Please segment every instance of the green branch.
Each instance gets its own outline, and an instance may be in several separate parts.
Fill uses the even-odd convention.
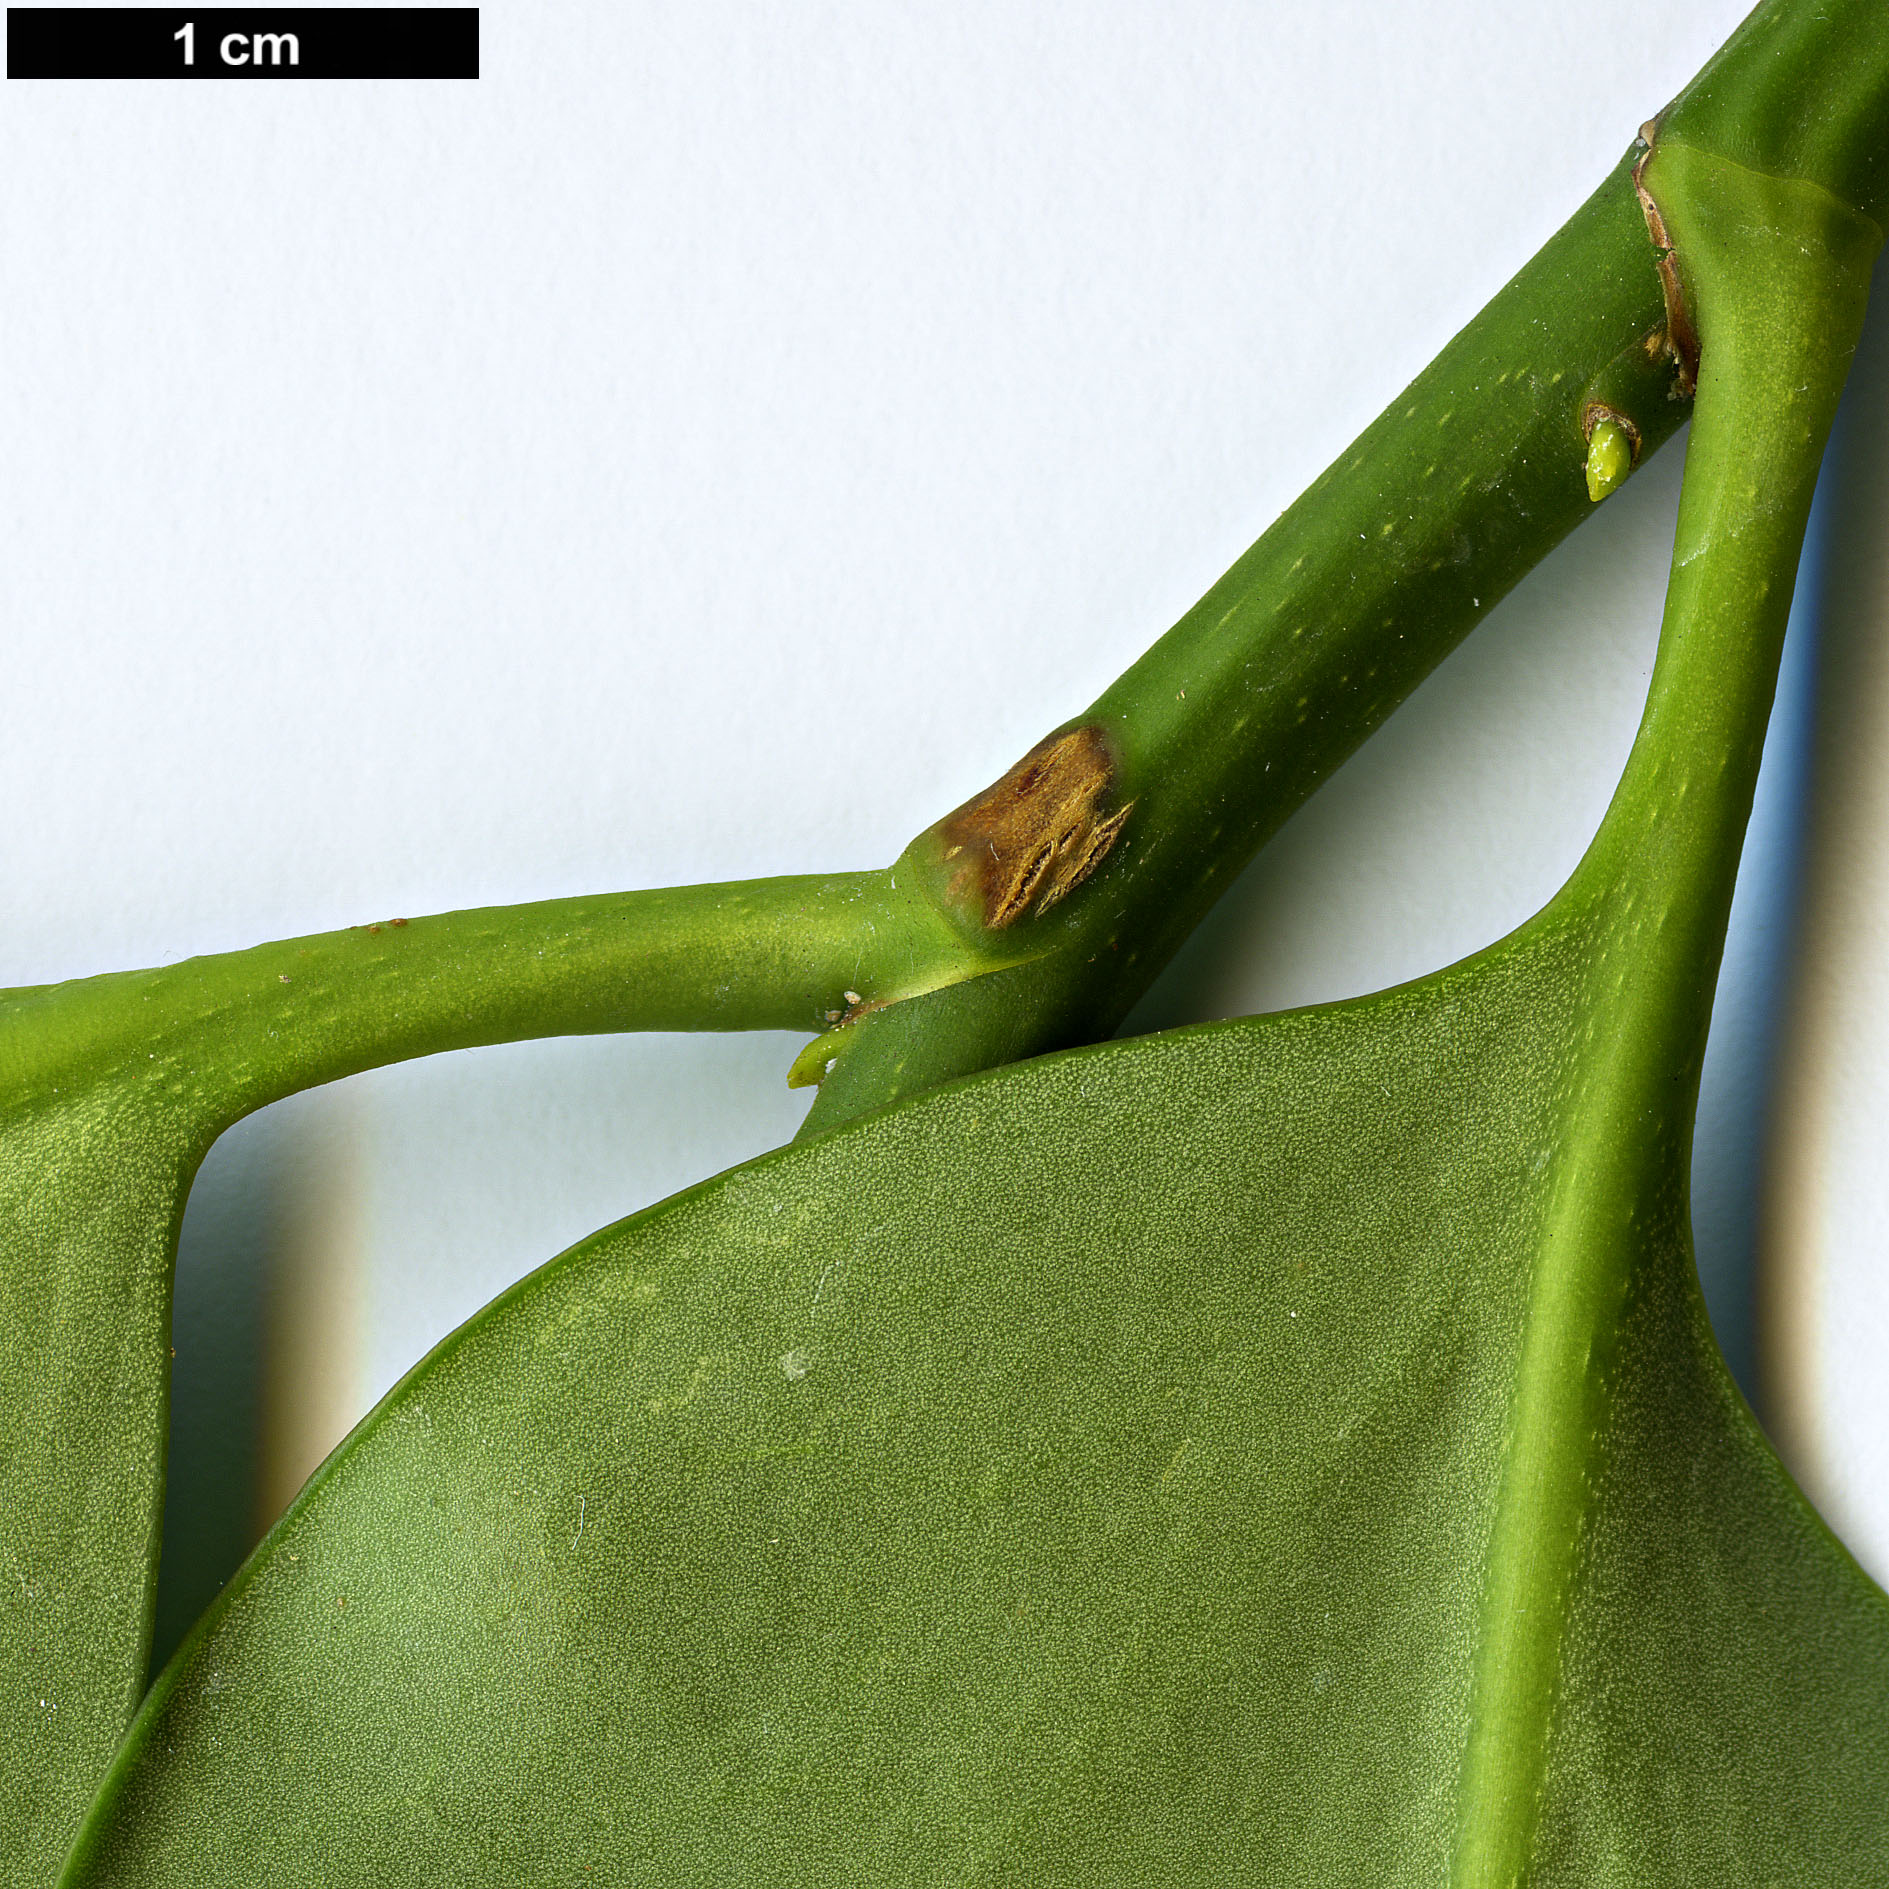
[[[834,1040],[835,1065],[806,1126],[821,1129],[956,1074],[1111,1033],[1167,960],[1258,847],[1530,567],[1678,425],[1693,339],[1663,289],[1628,158],[1560,233],[1168,635],[1071,726],[1089,733],[1105,761],[1101,787],[1072,830],[1064,807],[1012,836],[1011,880],[1047,841],[1079,848],[1101,816],[1124,822],[1087,886],[1046,910],[1041,899],[994,928],[989,886],[963,886],[951,871],[952,821],[923,834],[904,857],[970,937],[1042,938],[1029,966],[867,1017]],[[1826,7],[1779,0],[1760,8],[1665,115],[1670,134],[1779,176],[1808,178],[1878,221],[1889,178],[1889,16],[1872,0]]]
[[[1039,789],[1042,816],[995,832],[999,884],[962,884],[952,857],[968,808],[920,836],[903,856],[974,949],[1031,941],[1031,964],[868,1016],[832,1039],[834,1061],[805,1133],[978,1068],[1109,1034],[1253,854],[1527,572],[1587,514],[1588,409],[1601,397],[1635,424],[1644,454],[1668,438],[1686,414],[1663,351],[1663,303],[1632,181],[1631,152],[1563,229],[1162,640],[1067,729],[1093,746],[1096,792],[1076,808]],[[1084,883],[1053,904],[1038,896],[1000,919],[997,900],[1049,840],[1074,853],[1106,819],[1126,816]]]
[[[883,872],[664,889],[386,921],[173,964],[169,967],[0,994],[0,1094],[31,1103],[59,1083],[80,1083],[140,1064],[146,1094],[171,1100],[211,1137],[243,1114],[291,1092],[394,1061],[469,1046],[539,1037],[639,1030],[818,1030],[841,1014],[867,963],[891,990],[925,989],[954,973],[963,954],[936,913]]]

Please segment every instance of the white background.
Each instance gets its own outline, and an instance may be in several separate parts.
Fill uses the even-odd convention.
[[[399,914],[611,888],[878,864],[1086,701],[1182,610],[1539,246],[1739,20],[1741,0],[1269,4],[639,5],[488,6],[477,84],[8,84],[0,124],[0,559],[6,602],[0,982],[43,982]],[[180,1619],[327,1444],[437,1338],[513,1278],[591,1229],[790,1135],[806,1103],[782,1086],[792,1040],[584,1040],[470,1053],[356,1079],[243,1124],[212,1156],[193,1201],[180,1276],[171,1587]],[[1143,1009],[1144,1026],[1349,994],[1422,972],[1499,936],[1549,896],[1592,833],[1630,739],[1650,661],[1680,468],[1677,447],[1648,466],[1488,622],[1279,840]],[[1875,953],[1889,789],[1870,772],[1868,664],[1845,671],[1849,738],[1810,742],[1810,627],[1794,630],[1796,678],[1742,897],[1699,1142],[1701,1259],[1731,1356],[1751,1382],[1750,1255],[1759,1176],[1774,1175],[1775,1413],[1797,1466],[1880,1576],[1889,1566],[1889,1394],[1872,1362],[1889,1336],[1879,1245],[1888,1100],[1871,1087],[1889,1012]],[[1881,528],[1889,339],[1878,321],[1847,491],[1876,548],[1841,533],[1825,646],[1889,623]],[[1806,755],[1823,752],[1809,944],[1784,990]],[[1792,1132],[1759,1154],[1780,1016]]]

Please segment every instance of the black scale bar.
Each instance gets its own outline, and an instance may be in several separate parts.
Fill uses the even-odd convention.
[[[12,79],[227,79],[269,81],[304,79],[476,79],[479,75],[479,11],[476,7],[435,9],[404,7],[209,9],[7,7],[7,78]]]

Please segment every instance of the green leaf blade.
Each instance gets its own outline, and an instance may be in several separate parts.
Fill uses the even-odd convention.
[[[1564,1631],[1562,1696],[1549,1727],[1548,1774],[1553,1781],[1536,1846],[1536,1880],[1545,1885],[1679,1883],[1868,1883],[1889,1879],[1889,1605],[1792,1486],[1719,1360],[1691,1277],[1689,1245],[1678,1263],[1648,1266],[1622,1320],[1614,1413],[1580,1547],[1579,1575]]]
[[[68,1884],[519,1882],[589,1867],[602,1879],[1038,1883],[1442,1881],[1456,1847],[1476,1670],[1490,1631],[1564,1645],[1540,1843],[1546,1879],[1613,1881],[1644,1848],[1639,1799],[1684,1797],[1673,1880],[1750,1881],[1788,1853],[1816,1880],[1855,1880],[1882,1860],[1889,1619],[1780,1478],[1709,1347],[1681,1242],[1606,1261],[1644,1279],[1592,1459],[1596,1528],[1563,1611],[1532,1623],[1486,1619],[1483,1579],[1582,986],[1582,937],[1547,924],[1444,978],[1348,1006],[1079,1053],[972,1081],[739,1171],[586,1243],[517,1288],[413,1373],[325,1471],[160,1685],[76,1854]],[[1822,1825],[1788,1808],[1792,1850],[1766,1845],[1774,1782],[1816,1773],[1816,1802],[1864,1806]],[[1673,1475],[1714,1464],[1691,1522],[1670,1528]],[[1682,1437],[1658,1432],[1690,1371]],[[1716,1788],[1683,1769],[1710,1744]],[[1725,1597],[1703,1625],[1686,1611],[1705,1592]]]

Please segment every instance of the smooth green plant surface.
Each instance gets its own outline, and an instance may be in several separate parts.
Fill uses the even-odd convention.
[[[1790,1486],[1716,1354],[1691,1266],[1685,1166],[1712,985],[1814,478],[1882,235],[1825,191],[1674,142],[1645,171],[1679,249],[1704,356],[1662,646],[1646,717],[1615,801],[1580,870],[1542,915],[1474,960],[1378,998],[1060,1056],[958,1084],[738,1171],[594,1238],[516,1288],[417,1367],[317,1478],[153,1692],[64,1879],[79,1884],[430,1883],[507,1883],[567,1874],[667,1881],[1598,1884],[1882,1881],[1889,1869],[1889,1607]]]
[[[577,1249],[436,1353],[314,1485],[209,1631],[168,1674],[92,1829],[73,1883],[519,1883],[594,1870],[603,1881],[1440,1882],[1472,1790],[1457,1774],[1490,1620],[1479,1572],[1498,1519],[1509,1390],[1521,1365],[1569,1059],[1585,940],[1553,926],[1496,961],[1351,1007],[1088,1052],[984,1079],[757,1165]],[[1542,1812],[1548,1882],[1873,1880],[1882,1872],[1884,1606],[1790,1491],[1719,1366],[1670,1223],[1595,1283],[1627,1292],[1602,1439],[1576,1466],[1595,1475],[1581,1569],[1555,1614],[1567,1666]]]
[[[600,898],[386,923],[170,967],[0,995],[0,1764],[22,1787],[0,1799],[0,1851],[23,1855],[22,1881],[48,1881],[143,1689],[161,1514],[171,1267],[190,1178],[216,1135],[248,1112],[300,1089],[403,1057],[523,1037],[632,1029],[824,1029],[809,1068],[836,1061],[809,1124],[815,1128],[927,1083],[1055,1045],[1107,1034],[1252,851],[1582,515],[1583,390],[1601,383],[1642,412],[1649,442],[1669,436],[1685,413],[1641,343],[1660,321],[1660,295],[1625,159],[1591,201],[1347,455],[1096,708],[1109,727],[1103,815],[1134,807],[1107,866],[1057,904],[994,931],[946,897],[934,829],[889,871]],[[1395,527],[1359,533],[1391,503]]]
[[[422,919],[0,999],[0,1355],[8,1387],[0,1495],[0,1759],[15,1782],[0,1827],[23,1882],[48,1882],[136,1702],[161,1492],[168,1276],[184,1189],[217,1131],[277,1095],[403,1055],[536,1034],[624,1028],[838,1026],[815,1045],[820,1136],[603,1233],[513,1290],[412,1373],[319,1475],[154,1688],[65,1869],[68,1883],[519,1881],[537,1876],[882,1880],[1871,1881],[1889,1874],[1889,1626],[1882,1601],[1793,1492],[1722,1371],[1690,1274],[1684,1161],[1712,983],[1809,496],[1884,218],[1889,23],[1873,8],[1764,7],[1667,117],[1643,178],[1665,243],[1666,305],[1625,166],[1510,290],[1116,691],[886,871]],[[1582,869],[1538,920],[1469,963],[1378,999],[1031,1063],[883,1108],[946,1077],[1110,1027],[1238,863],[1586,505],[1597,402],[1651,443],[1676,420],[1681,326],[1697,329],[1700,386],[1660,661],[1628,774]]]

